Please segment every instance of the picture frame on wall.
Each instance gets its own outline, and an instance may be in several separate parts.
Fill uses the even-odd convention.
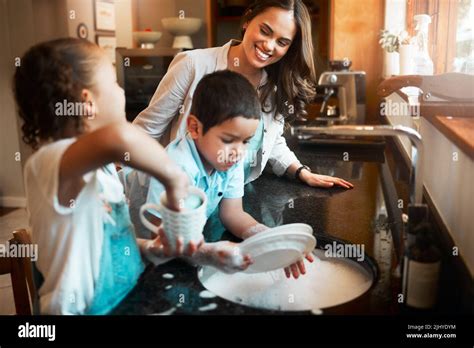
[[[113,35],[97,35],[96,37],[96,41],[97,45],[103,49],[106,53],[106,54],[114,65],[115,65],[115,52],[117,43],[116,41],[116,37]]]
[[[94,9],[95,17],[95,26],[96,31],[104,31],[113,32],[116,30],[115,19],[115,5],[113,1],[109,0],[95,0],[95,5]]]

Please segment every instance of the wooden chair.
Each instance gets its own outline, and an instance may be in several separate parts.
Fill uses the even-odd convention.
[[[10,274],[11,278],[16,312],[19,315],[32,315],[35,307],[38,303],[38,296],[34,282],[33,273],[33,267],[31,259],[26,257],[0,257],[0,275],[6,274]],[[10,245],[14,244],[18,245],[25,244],[32,244],[31,238],[28,232],[23,229],[13,231],[13,238],[9,240]]]

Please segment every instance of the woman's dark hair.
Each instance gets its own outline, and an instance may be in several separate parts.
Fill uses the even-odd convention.
[[[207,75],[202,78],[195,89],[191,109],[191,114],[195,115],[203,125],[203,133],[205,133],[211,128],[220,124],[229,119],[240,116],[249,119],[260,119],[260,112],[261,108],[256,91],[248,80],[241,74],[227,70],[222,70]]]
[[[82,133],[83,129],[83,117],[76,115],[69,117],[57,114],[57,103],[82,103],[81,93],[83,88],[91,88],[95,83],[95,72],[100,60],[104,57],[100,47],[86,40],[71,38],[64,38],[38,44],[29,49],[21,59],[20,64],[15,73],[13,83],[13,90],[18,108],[19,115],[23,122],[22,129],[24,142],[36,149],[40,142],[44,141],[60,139],[65,137]]]
[[[301,0],[257,0],[250,5],[242,18],[241,32],[242,38],[245,33],[244,25],[260,14],[272,7],[279,8],[293,12],[297,30],[296,34],[286,54],[277,62],[265,67],[268,77],[268,81],[262,88],[260,96],[263,111],[268,112],[275,110],[289,122],[295,119],[306,115],[305,106],[315,97],[316,74],[313,55],[313,47],[311,29],[311,20],[307,8]],[[269,100],[271,110],[266,106]]]

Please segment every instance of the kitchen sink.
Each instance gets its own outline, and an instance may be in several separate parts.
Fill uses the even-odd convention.
[[[367,292],[372,286],[377,278],[377,267],[370,257],[364,253],[356,252],[352,244],[348,244],[327,236],[316,236],[318,240],[318,247],[312,251],[315,259],[313,263],[305,262],[307,273],[298,279],[286,278],[283,270],[254,274],[241,273],[226,274],[211,267],[201,267],[198,272],[198,278],[204,287],[216,295],[234,303],[259,309],[289,311],[310,311],[317,312],[322,309],[341,305],[351,301]],[[354,251],[353,257],[337,257],[337,251],[350,250]]]

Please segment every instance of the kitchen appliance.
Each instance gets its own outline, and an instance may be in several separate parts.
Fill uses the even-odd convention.
[[[318,83],[316,100],[321,102],[321,106],[318,113],[313,119],[325,121],[329,124],[364,124],[366,115],[366,91],[365,72],[361,71],[352,71],[344,69],[340,70],[323,72],[320,77]]]
[[[308,104],[306,110],[308,114],[306,120],[302,121],[298,121],[294,124],[299,127],[303,134],[305,127],[327,127],[335,125],[360,125],[365,124],[366,118],[366,75],[364,71],[352,71],[349,69],[352,63],[347,59],[342,60],[329,61],[330,71],[323,72],[320,76],[316,90],[316,95],[312,103]],[[380,140],[366,140],[344,135],[332,136],[311,134],[311,137],[301,137],[297,140],[304,143],[307,142],[320,144],[333,145],[356,143],[362,145],[380,144]]]
[[[161,80],[167,71],[169,65],[177,53],[182,50],[169,48],[139,49],[116,48],[116,58],[117,80],[119,84],[125,91],[126,103],[126,116],[128,121],[132,121],[139,113],[147,107],[155,91]]]
[[[331,71],[349,71],[350,67],[352,64],[352,63],[348,58],[341,60],[333,60],[329,62],[329,65],[331,69]]]
[[[316,90],[316,95],[313,101],[307,107],[308,114],[307,119],[314,125],[323,126],[351,124],[365,124],[366,102],[366,80],[364,71],[351,71],[350,67],[352,63],[348,58],[343,60],[334,60],[329,62],[330,71],[323,72],[320,76]]]

